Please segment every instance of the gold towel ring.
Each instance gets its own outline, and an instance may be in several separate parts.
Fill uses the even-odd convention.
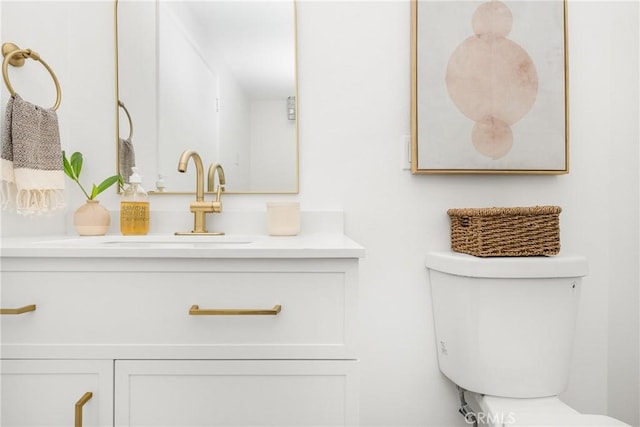
[[[129,135],[127,139],[131,140],[133,133],[133,125],[131,116],[128,110],[122,101],[118,100],[118,104],[125,112],[128,119],[129,125],[129,131],[130,129]]]
[[[26,58],[30,58],[41,63],[47,70],[50,74],[54,82],[56,89],[56,101],[52,109],[57,110],[61,101],[61,89],[57,78],[55,74],[48,64],[42,59],[38,53],[30,49],[21,49],[16,45],[12,43],[4,43],[2,46],[2,53],[4,57],[2,68],[2,72],[5,83],[11,95],[15,97],[16,93],[9,80],[8,73],[8,65],[10,64],[17,67],[23,66]]]

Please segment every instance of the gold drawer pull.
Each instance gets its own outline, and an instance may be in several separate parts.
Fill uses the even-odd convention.
[[[0,311],[0,315],[17,315],[29,312],[35,311],[36,309],[36,304],[31,304],[33,305],[29,305],[18,308],[1,308]]]
[[[200,309],[198,305],[192,305],[189,311],[189,315],[207,315],[216,316],[239,315],[278,315],[281,311],[281,305],[276,305],[271,309]]]
[[[75,427],[82,427],[83,421],[83,406],[92,398],[93,394],[92,392],[86,392],[78,401],[75,405]]]

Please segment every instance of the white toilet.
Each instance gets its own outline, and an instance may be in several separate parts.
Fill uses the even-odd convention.
[[[428,254],[426,260],[431,288],[439,366],[441,371],[461,389],[461,401],[464,402],[464,389],[479,407],[468,419],[477,421],[480,425],[501,426],[627,426],[623,422],[607,416],[581,414],[559,400],[558,394],[565,390],[567,385],[582,276],[587,274],[587,263],[584,257],[578,256],[481,258],[454,252],[433,252]],[[470,409],[461,409],[462,415]]]

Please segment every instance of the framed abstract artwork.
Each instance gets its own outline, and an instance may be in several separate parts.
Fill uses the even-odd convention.
[[[454,173],[525,174],[568,174],[569,164],[568,87],[566,19],[566,0],[524,1],[493,0],[483,1],[412,0],[412,66],[412,95],[411,99],[412,133],[412,172],[416,174]]]

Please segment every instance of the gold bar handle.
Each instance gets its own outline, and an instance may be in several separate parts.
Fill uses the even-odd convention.
[[[75,405],[75,427],[82,427],[83,421],[83,408],[86,403],[92,398],[93,394],[92,392],[86,392],[78,401]]]
[[[0,315],[17,315],[29,312],[35,311],[36,309],[36,304],[31,304],[33,305],[29,305],[17,308],[0,308]]]
[[[192,305],[189,311],[189,315],[202,315],[217,316],[240,315],[278,315],[281,311],[282,308],[281,305],[276,305],[271,309],[200,309],[198,305]]]

